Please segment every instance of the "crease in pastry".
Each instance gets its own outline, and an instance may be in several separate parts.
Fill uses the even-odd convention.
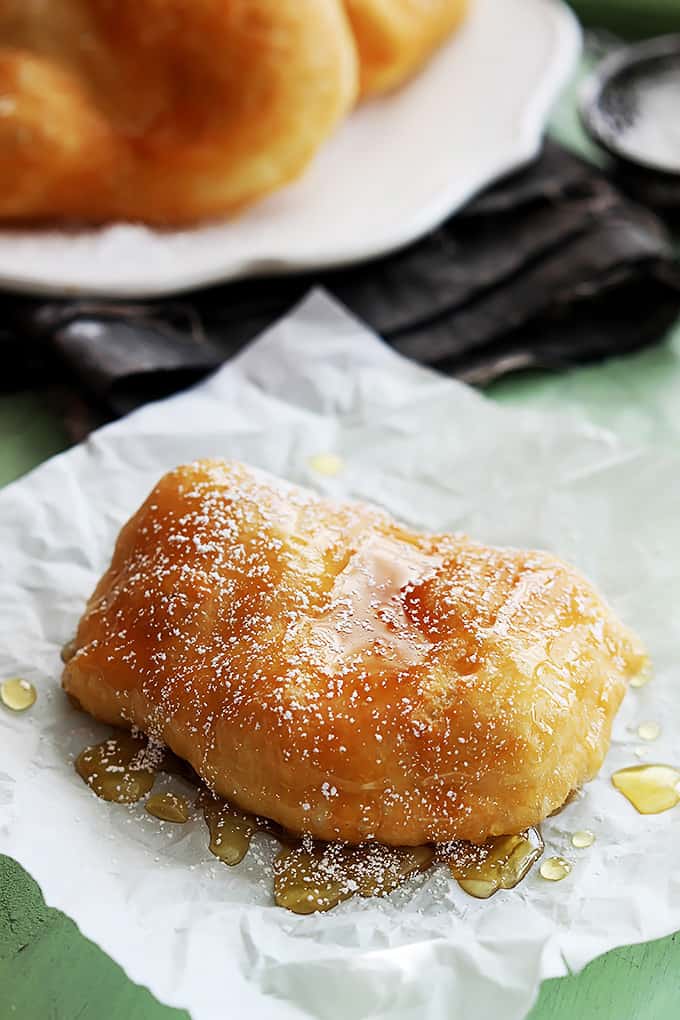
[[[646,666],[645,650],[577,571],[546,553],[489,548],[460,535],[420,535],[371,506],[326,501],[303,489],[237,463],[204,460],[166,474],[119,535],[111,565],[89,600],[63,673],[63,687],[93,716],[111,724],[137,727],[185,759],[214,792],[247,813],[272,819],[289,832],[355,844],[373,840],[398,847],[462,840],[478,842],[535,827],[598,771],[607,750],[612,721],[630,679]]]

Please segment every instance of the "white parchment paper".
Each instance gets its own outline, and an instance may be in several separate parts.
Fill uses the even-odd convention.
[[[40,690],[35,708],[19,716],[0,709],[0,849],[18,859],[40,883],[47,902],[68,912],[84,932],[165,1003],[189,1008],[194,1020],[217,1020],[246,1015],[254,1020],[370,1020],[519,1019],[529,1010],[542,979],[562,974],[616,945],[655,938],[680,928],[680,809],[643,818],[612,787],[608,778],[616,767],[638,763],[636,725],[650,718],[663,724],[662,737],[647,750],[648,760],[680,764],[680,698],[676,647],[680,628],[680,562],[678,555],[680,456],[636,447],[582,420],[499,408],[469,389],[404,361],[322,295],[317,294],[207,382],[176,398],[152,405],[93,435],[87,443],[50,461],[0,494],[0,676],[23,675]],[[325,916],[297,917],[273,906],[268,862],[274,850],[269,836],[257,836],[255,852],[236,869],[227,869],[209,856],[202,820],[183,826],[162,825],[137,806],[127,808],[98,801],[72,771],[73,754],[107,732],[70,707],[59,689],[59,648],[72,634],[86,599],[109,558],[116,532],[164,471],[184,461],[214,455],[238,458],[335,495],[376,501],[410,524],[427,529],[462,529],[487,542],[545,547],[572,561],[594,579],[625,620],[639,631],[653,653],[657,675],[645,689],[629,692],[616,724],[614,743],[601,774],[567,810],[543,826],[548,852],[563,854],[575,864],[571,876],[560,884],[547,883],[535,871],[520,887],[483,903],[468,898],[440,868],[384,900],[351,900]],[[326,451],[340,455],[346,467],[336,478],[315,475],[309,458]],[[569,835],[582,827],[595,830],[598,842],[589,850],[573,850]]]

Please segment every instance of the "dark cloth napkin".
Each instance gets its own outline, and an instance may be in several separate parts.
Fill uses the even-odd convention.
[[[46,382],[56,387],[71,432],[80,435],[103,421],[122,414],[147,401],[180,389],[210,372],[298,302],[311,287],[323,286],[402,354],[474,384],[484,384],[507,373],[528,368],[553,369],[638,349],[658,341],[680,313],[680,270],[669,235],[657,216],[621,195],[598,170],[549,142],[535,164],[492,187],[427,237],[390,256],[342,270],[269,279],[248,280],[194,292],[172,300],[126,304],[101,301],[37,301],[4,295],[0,323],[1,387],[7,390]]]

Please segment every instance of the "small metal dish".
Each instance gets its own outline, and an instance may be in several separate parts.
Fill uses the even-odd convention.
[[[623,186],[643,202],[667,210],[680,212],[680,34],[660,37],[622,48],[604,59],[584,83],[580,106],[581,120],[590,137],[609,154]]]

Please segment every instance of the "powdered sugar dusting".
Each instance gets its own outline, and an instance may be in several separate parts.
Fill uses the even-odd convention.
[[[485,548],[459,535],[417,535],[377,510],[361,504],[336,504],[243,465],[214,461],[179,468],[165,477],[121,534],[111,567],[94,594],[78,632],[76,650],[67,663],[64,682],[89,711],[111,722],[132,722],[188,760],[210,787],[248,812],[270,817],[291,831],[311,833],[320,839],[418,844],[455,838],[475,839],[520,830],[541,820],[599,765],[626,675],[641,665],[642,652],[582,578],[547,555]]]

